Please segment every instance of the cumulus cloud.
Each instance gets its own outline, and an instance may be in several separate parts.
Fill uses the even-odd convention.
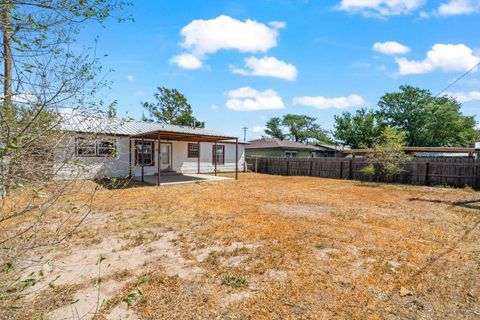
[[[379,42],[378,42],[373,45],[372,50],[385,54],[390,54],[388,55],[397,54],[404,54],[410,52],[410,48],[395,41],[388,41],[383,43]]]
[[[266,57],[260,58],[252,57],[245,59],[245,65],[243,69],[237,68],[232,69],[232,72],[235,73],[247,76],[259,76],[274,77],[292,81],[296,79],[298,72],[297,68],[294,65],[286,63],[273,57],[264,56]]]
[[[180,54],[170,59],[170,63],[176,64],[180,67],[187,69],[197,69],[201,68],[203,64],[201,60],[195,56],[191,54]]]
[[[259,91],[250,87],[242,87],[237,89],[229,91],[227,95],[229,99],[226,104],[227,108],[237,111],[246,111],[267,110],[284,109],[285,107],[283,102],[280,96],[274,90],[270,89],[263,91]]]
[[[472,101],[476,100],[480,100],[480,91],[472,91],[470,92],[449,92],[445,93],[445,95],[456,98],[458,102],[463,103]]]
[[[462,15],[471,14],[480,11],[480,3],[476,0],[450,0],[450,2],[442,3],[438,9],[438,14],[442,16]]]
[[[425,4],[425,0],[342,0],[340,4],[337,8],[339,10],[345,11],[349,13],[357,13],[361,14],[365,16],[374,16],[378,17],[398,15],[411,13],[413,11],[421,7]]]
[[[480,56],[474,53],[472,49],[463,44],[459,44],[455,45],[451,44],[435,44],[429,52],[424,60],[420,61],[412,61],[405,58],[395,58],[399,68],[398,74],[403,75],[428,73],[437,70],[445,72],[457,72],[468,71],[477,64],[480,63]]]
[[[302,105],[317,108],[323,110],[331,108],[335,108],[342,109],[357,106],[365,105],[366,103],[365,98],[355,94],[344,97],[327,98],[322,96],[310,96],[296,97],[292,100],[294,105]]]
[[[132,75],[127,75],[127,80],[129,81],[133,81],[134,80],[134,76]]]

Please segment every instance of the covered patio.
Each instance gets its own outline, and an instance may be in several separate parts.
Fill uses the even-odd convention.
[[[202,174],[193,174],[171,173],[165,173],[161,175],[161,180],[160,185],[167,185],[186,184],[190,183],[211,182],[233,180],[233,178],[212,175]],[[149,184],[158,185],[158,175],[145,175],[142,182]],[[135,177],[134,179],[141,182],[141,177]]]
[[[203,133],[195,132],[196,129],[186,129],[186,131],[171,131],[166,129],[164,130],[157,130],[145,132],[130,136],[130,176],[132,176],[132,157],[131,153],[132,149],[132,141],[139,140],[143,143],[147,140],[154,140],[158,144],[157,153],[158,160],[156,165],[157,167],[157,174],[153,175],[145,175],[144,162],[145,152],[143,147],[138,154],[141,160],[141,173],[140,177],[135,178],[142,182],[159,185],[167,184],[188,183],[199,181],[229,180],[232,178],[221,177],[217,177],[217,142],[235,142],[235,180],[238,180],[238,146],[239,142],[237,137],[217,135],[216,133]],[[173,141],[196,142],[198,147],[197,168],[197,174],[179,174],[174,172],[162,173],[161,166],[162,154],[161,149],[162,143],[167,143],[167,141]],[[200,157],[202,153],[201,146],[201,142],[214,143],[213,164],[214,168],[213,175],[201,175]]]

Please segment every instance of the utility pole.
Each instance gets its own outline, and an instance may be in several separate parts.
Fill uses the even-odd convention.
[[[242,128],[244,132],[244,139],[242,140],[246,141],[246,133],[248,129],[249,128],[245,126]]]

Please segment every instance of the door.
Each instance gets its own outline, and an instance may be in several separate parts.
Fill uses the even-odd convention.
[[[164,171],[170,171],[172,170],[171,161],[171,144],[164,144],[162,143],[160,148],[161,164],[161,170]]]

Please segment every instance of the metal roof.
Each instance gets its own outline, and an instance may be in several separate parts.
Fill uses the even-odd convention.
[[[191,135],[198,136],[218,137],[222,139],[235,139],[238,138],[218,131],[202,128],[194,128],[150,122],[130,121],[98,116],[99,115],[91,115],[86,112],[69,110],[61,112],[61,116],[62,120],[60,125],[62,130],[84,133],[132,136],[139,136],[143,134],[150,134],[158,131]],[[246,143],[243,140],[238,143]]]

